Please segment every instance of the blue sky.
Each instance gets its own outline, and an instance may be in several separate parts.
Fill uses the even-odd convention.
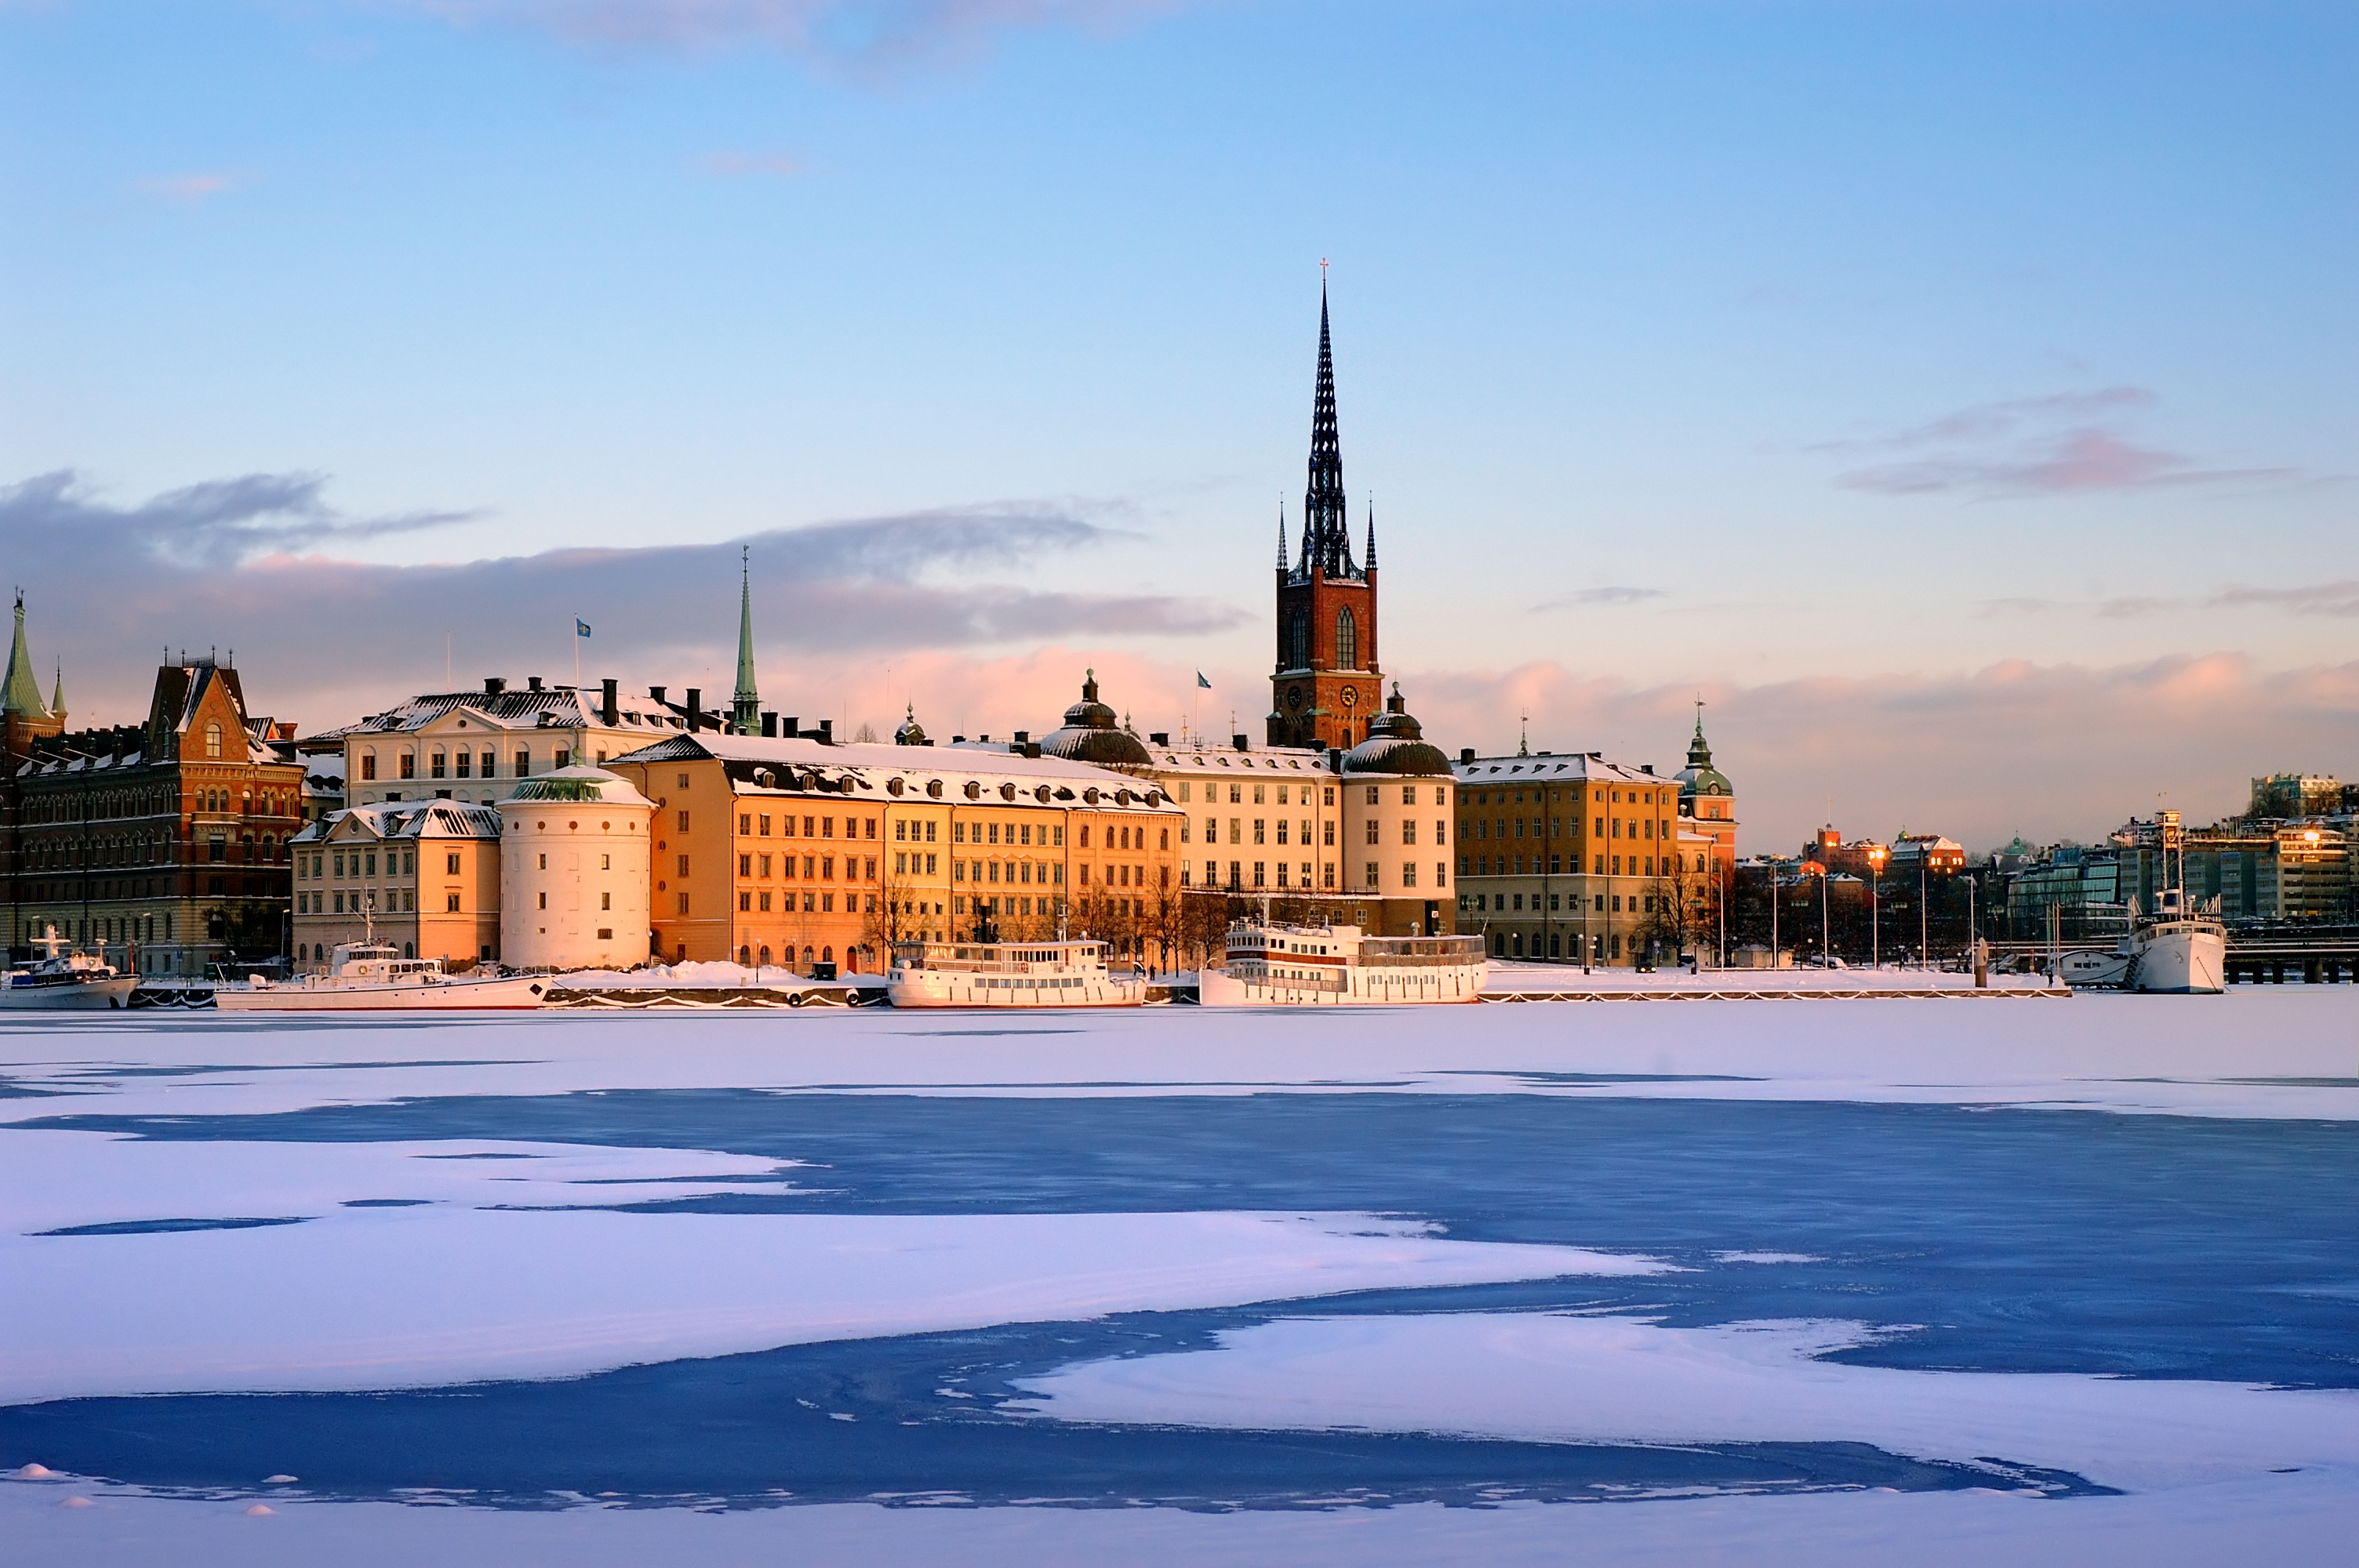
[[[1199,666],[1218,687],[1194,722],[1259,728],[1277,506],[1299,515],[1321,256],[1331,259],[1345,476],[1355,513],[1375,499],[1386,579],[1383,661],[1445,745],[1580,747],[1677,766],[1690,696],[1701,691],[1756,846],[1797,839],[1832,808],[1848,829],[2093,834],[2169,795],[2199,816],[2238,806],[2246,774],[2294,766],[2359,774],[2359,568],[2350,556],[2359,351],[2359,13],[2345,5],[1070,4],[1052,0],[291,0],[123,5],[0,3],[0,507],[38,634],[94,721],[143,707],[149,644],[236,645],[265,703],[313,726],[340,721],[442,676],[570,671],[571,616],[596,623],[595,674],[725,687],[734,638],[733,540],[754,538],[766,706],[881,726],[908,700],[939,730],[1046,729],[1089,663],[1146,730],[1181,724]]]

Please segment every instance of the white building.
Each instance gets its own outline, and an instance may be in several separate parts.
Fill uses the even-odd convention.
[[[593,767],[571,766],[516,784],[497,807],[502,823],[501,877],[501,953],[507,967],[527,969],[627,968],[645,962],[650,951],[651,821],[655,805],[623,778]]]
[[[624,697],[612,679],[597,689],[545,685],[536,676],[520,691],[494,676],[478,692],[424,694],[353,724],[301,739],[296,749],[306,755],[341,754],[347,805],[440,798],[493,805],[518,780],[582,764],[594,765],[687,729],[687,707],[668,702],[658,687],[646,698]],[[701,721],[710,727],[717,719],[706,711]]]

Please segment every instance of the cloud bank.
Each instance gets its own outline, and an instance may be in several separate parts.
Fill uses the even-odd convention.
[[[585,676],[694,685],[707,668],[734,673],[739,546],[751,546],[758,643],[769,670],[882,664],[902,652],[1220,632],[1241,619],[1233,608],[1148,593],[1085,593],[1027,587],[1016,579],[1039,560],[1128,542],[1133,536],[1055,504],[1030,503],[938,510],[771,531],[732,541],[404,565],[362,564],[321,553],[356,540],[429,531],[437,549],[457,556],[484,544],[478,514],[454,511],[356,518],[329,504],[319,474],[251,475],[188,487],[125,506],[101,500],[78,475],[60,471],[0,489],[0,545],[26,591],[40,663],[61,656],[81,719],[113,719],[144,708],[154,662],[167,650],[234,649],[256,703],[316,728],[347,719],[411,691],[442,687],[446,637],[456,684],[491,674],[571,676],[578,650]],[[819,714],[838,706],[822,691],[788,709]],[[587,646],[573,647],[576,617],[596,629]]]
[[[2209,468],[2180,453],[2140,443],[2120,428],[2123,421],[2157,405],[2157,395],[2144,387],[2118,386],[1974,405],[1876,440],[1826,443],[1818,449],[1878,460],[1840,472],[1835,482],[1845,488],[1892,495],[1958,494],[1981,499],[2006,499],[2278,481],[2295,477],[2287,468]]]

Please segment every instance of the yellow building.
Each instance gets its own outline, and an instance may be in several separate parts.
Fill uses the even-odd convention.
[[[427,800],[347,807],[294,835],[288,843],[295,860],[294,961],[299,971],[325,969],[335,946],[369,938],[393,944],[407,957],[440,957],[454,970],[501,957],[500,815],[491,806],[451,801]]]
[[[1680,813],[1680,781],[1585,753],[1479,757],[1463,752],[1456,767],[1460,929],[1486,933],[1493,957],[1565,959],[1606,966],[1672,961],[1692,935],[1692,880],[1710,875],[1711,840]]]
[[[1050,935],[1061,926],[1161,963],[1176,913],[1181,816],[1157,784],[1090,765],[994,748],[931,745],[910,725],[904,744],[844,744],[701,731],[660,741],[607,764],[655,804],[650,951],[661,961],[734,960],[741,964],[868,972],[883,968],[895,940],[969,938],[984,926],[1008,940]]]

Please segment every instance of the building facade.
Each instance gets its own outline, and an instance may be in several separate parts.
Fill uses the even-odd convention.
[[[1353,558],[1343,477],[1326,297],[1322,290],[1313,423],[1300,548],[1290,567],[1283,515],[1279,519],[1276,590],[1276,660],[1266,739],[1269,746],[1348,750],[1368,734],[1368,723],[1382,711],[1382,681],[1377,645],[1377,577],[1373,522],[1369,522],[1364,561]]]
[[[652,835],[653,803],[618,775],[592,767],[574,767],[522,782],[500,804],[501,957],[507,968],[524,969],[632,968],[646,962],[651,952]]]
[[[1100,937],[1151,961],[1167,962],[1176,930],[1182,816],[1154,782],[1060,758],[979,747],[849,744],[702,732],[679,735],[614,760],[607,770],[627,780],[655,806],[649,952],[665,962],[725,960],[810,971],[828,963],[845,972],[880,969],[897,940],[972,938],[981,931],[1016,940],[1067,934]]]
[[[225,964],[266,964],[287,954],[291,901],[290,838],[302,828],[304,771],[292,756],[291,727],[248,714],[237,670],[210,661],[159,667],[146,723],[66,732],[61,692],[44,711],[60,730],[27,735],[28,752],[13,764],[5,804],[11,857],[9,942],[20,950],[49,930],[140,974],[200,977]],[[21,621],[12,668],[23,654]]]
[[[681,706],[666,701],[663,687],[652,687],[647,699],[623,698],[614,679],[594,689],[545,685],[534,676],[523,689],[512,689],[503,677],[486,677],[481,690],[420,695],[380,714],[307,738],[298,747],[308,757],[341,759],[346,803],[355,806],[443,799],[491,806],[518,781],[579,764],[594,766],[668,735],[721,724],[721,716],[703,710],[698,690]]]
[[[1478,757],[1468,750],[1455,765],[1459,929],[1484,932],[1494,957],[1560,959],[1611,967],[1669,961],[1705,935],[1694,926],[1708,889],[1720,884],[1717,838],[1686,831],[1679,780],[1585,753]]]
[[[335,946],[369,940],[390,943],[406,957],[439,957],[454,972],[502,958],[500,816],[484,804],[430,799],[350,806],[306,827],[294,838],[294,957],[297,969],[317,973],[329,968]]]

